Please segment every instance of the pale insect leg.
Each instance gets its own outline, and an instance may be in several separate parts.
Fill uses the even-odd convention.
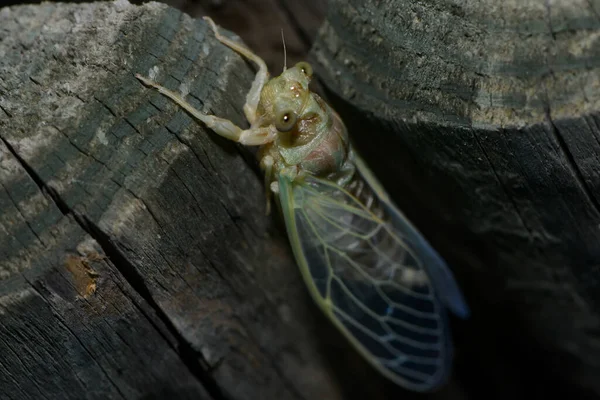
[[[246,97],[246,102],[243,109],[247,119],[252,126],[256,119],[256,110],[260,99],[260,95],[264,86],[268,79],[269,75],[265,62],[257,55],[248,49],[228,38],[223,36],[219,33],[216,25],[211,18],[206,16],[202,18],[209,23],[215,35],[216,39],[256,64],[258,66],[258,70],[256,74],[250,90]]]
[[[351,181],[354,176],[356,169],[353,163],[349,161],[346,161],[342,166],[339,172],[338,178],[336,183],[340,186],[344,187]]]
[[[270,186],[273,175],[273,166],[274,162],[273,157],[267,155],[267,156],[263,157],[261,161],[261,166],[264,170],[264,177],[265,175],[264,182],[265,186],[266,206],[266,215],[269,215],[271,210],[271,201],[272,195]]]
[[[272,127],[254,128],[243,130],[228,120],[211,115],[205,114],[196,109],[179,95],[152,81],[136,73],[136,78],[146,85],[153,87],[161,93],[172,100],[187,111],[195,118],[203,122],[216,133],[226,138],[245,145],[260,145],[268,143],[274,140],[276,135],[276,130]]]

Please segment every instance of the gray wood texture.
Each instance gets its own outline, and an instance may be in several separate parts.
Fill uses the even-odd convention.
[[[8,399],[290,399],[416,398],[385,380],[358,356],[311,302],[291,254],[280,219],[266,216],[262,180],[251,151],[217,137],[164,97],[140,84],[133,73],[149,74],[172,90],[183,90],[199,109],[226,117],[245,127],[242,106],[254,74],[249,64],[214,39],[206,24],[159,3],[134,6],[125,1],[78,4],[48,3],[0,8],[0,399]],[[461,398],[459,389],[453,385],[428,398]]]
[[[298,315],[310,315],[302,285],[282,234],[264,214],[261,180],[240,155],[236,146],[214,137],[165,99],[140,85],[132,74],[158,68],[157,79],[176,89],[181,81],[189,80],[191,98],[199,107],[224,114],[243,124],[240,109],[253,73],[240,58],[216,43],[203,24],[165,6],[153,4],[138,8],[123,2],[76,5],[49,4],[3,9],[0,14],[2,30],[1,61],[2,198],[0,352],[2,395],[8,398],[164,398],[168,393],[177,398],[269,398],[336,397],[337,387],[320,382],[320,376],[328,377],[327,367],[303,337],[311,333]]]
[[[469,322],[453,321],[457,344],[457,377],[475,398],[516,398],[561,393],[569,398],[600,395],[600,81],[600,3],[596,0],[467,1],[459,0],[331,0],[327,19],[310,54],[330,100],[351,128],[352,138],[403,211],[411,218],[450,263],[474,312]]]

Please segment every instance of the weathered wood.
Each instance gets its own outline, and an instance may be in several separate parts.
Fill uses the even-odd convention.
[[[474,398],[510,398],[520,395],[565,392],[569,398],[580,398],[586,393],[600,394],[600,228],[600,3],[596,0],[531,1],[393,0],[331,0],[327,20],[312,51],[316,69],[338,110],[351,126],[353,139],[398,203],[451,264],[475,313],[468,323],[454,322],[459,346],[456,376]]]
[[[315,399],[414,398],[380,376],[357,355],[311,303],[290,252],[284,230],[276,218],[265,218],[262,181],[250,152],[217,137],[165,98],[139,84],[133,73],[151,74],[169,88],[189,92],[188,99],[203,110],[220,114],[243,126],[242,105],[254,73],[246,61],[215,41],[206,24],[156,2],[139,7],[122,2],[73,5],[46,3],[34,6],[17,6],[0,10],[0,252],[0,397],[9,399],[52,398],[112,398]],[[456,398],[452,386],[432,398]]]
[[[117,270],[110,259],[103,259],[101,246],[76,222],[74,215],[53,202],[31,171],[27,171],[13,149],[7,147],[4,131],[0,145],[0,255],[0,382],[3,399],[56,398],[141,398],[144,394],[159,393],[184,398],[210,399],[192,369],[180,360],[177,340],[147,303],[131,287]],[[3,128],[17,127],[4,120]],[[8,79],[2,83],[17,83]],[[12,105],[10,100],[3,105]]]

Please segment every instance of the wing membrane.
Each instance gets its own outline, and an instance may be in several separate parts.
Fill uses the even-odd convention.
[[[436,291],[450,277],[450,285],[457,286],[446,266],[409,222],[396,210],[383,192],[378,192],[377,182],[372,183],[365,179],[383,206],[383,215],[374,213],[349,192],[328,181],[308,176],[302,183],[293,182],[282,174],[279,179],[281,205],[293,250],[303,275],[313,297],[323,310],[367,359],[385,375],[397,383],[410,389],[420,391],[433,389],[444,382],[450,368],[452,348],[443,300]],[[467,309],[465,304],[450,308]],[[425,263],[436,263],[433,268]]]

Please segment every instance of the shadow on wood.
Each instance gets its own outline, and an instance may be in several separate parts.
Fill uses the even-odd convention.
[[[329,98],[351,128],[351,136],[400,207],[450,263],[474,312],[469,323],[454,322],[458,346],[456,378],[471,398],[515,398],[561,393],[570,398],[595,397],[600,393],[600,231],[598,162],[600,151],[599,6],[597,2],[540,2],[354,1],[330,1],[329,14],[312,51],[317,73],[328,90]]]

